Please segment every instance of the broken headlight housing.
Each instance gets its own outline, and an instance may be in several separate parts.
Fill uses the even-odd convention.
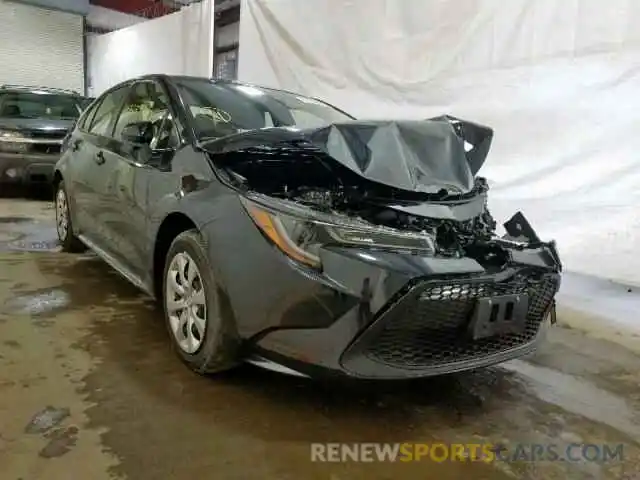
[[[434,255],[435,245],[433,236],[425,232],[409,232],[372,224],[359,219],[340,214],[322,212],[292,202],[260,196],[256,196],[251,199],[240,197],[243,205],[257,226],[267,238],[273,242],[281,251],[294,260],[315,268],[321,267],[320,248],[328,244],[346,245],[403,251],[424,255]]]

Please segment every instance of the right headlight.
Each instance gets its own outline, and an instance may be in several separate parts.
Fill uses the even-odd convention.
[[[13,131],[9,130],[4,130],[0,129],[0,140],[9,140],[22,137],[22,135],[18,132]]]
[[[0,130],[0,150],[8,152],[21,153],[27,151],[30,145],[20,140],[24,139],[21,133],[8,130]]]
[[[435,251],[434,237],[425,232],[409,232],[372,224],[359,219],[339,214],[324,213],[293,202],[268,198],[263,201],[256,201],[241,197],[242,203],[259,229],[284,253],[294,260],[318,269],[321,265],[319,254],[321,246],[330,244],[353,245],[418,253],[424,255],[433,255]]]

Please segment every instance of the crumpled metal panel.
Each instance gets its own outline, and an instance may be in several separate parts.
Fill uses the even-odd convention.
[[[410,191],[432,193],[446,189],[452,194],[470,192],[474,186],[474,176],[485,161],[491,143],[493,132],[490,128],[457,119],[453,117],[444,116],[426,120],[376,121],[356,121],[345,123],[336,123],[328,126],[302,131],[307,139],[334,159],[365,178],[397,188]]]

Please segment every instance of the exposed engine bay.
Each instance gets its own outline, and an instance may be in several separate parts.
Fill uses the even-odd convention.
[[[485,204],[482,213],[470,219],[461,221],[448,219],[437,219],[416,215],[398,210],[385,204],[383,199],[370,198],[367,193],[357,189],[349,190],[342,188],[331,190],[312,189],[304,187],[300,187],[296,189],[269,193],[274,196],[296,201],[308,206],[321,209],[328,212],[337,212],[362,219],[373,224],[380,225],[400,230],[407,230],[429,234],[436,239],[436,254],[443,256],[461,256],[465,254],[465,248],[470,245],[479,241],[489,241],[494,235],[496,228],[496,223]],[[483,178],[478,178],[477,189],[479,196],[487,191],[486,183]]]
[[[356,122],[332,125],[312,130],[273,128],[233,135],[205,145],[221,177],[238,189],[296,203],[318,211],[362,220],[368,223],[397,230],[421,233],[435,239],[435,255],[443,257],[472,257],[486,268],[501,267],[510,260],[510,249],[534,247],[540,243],[524,218],[524,226],[511,223],[508,240],[496,237],[496,222],[487,208],[488,184],[484,178],[476,175],[488,153],[493,133],[490,128],[448,117],[439,117],[430,120],[399,122]]]

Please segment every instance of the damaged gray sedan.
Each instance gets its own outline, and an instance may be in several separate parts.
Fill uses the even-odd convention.
[[[127,81],[104,93],[85,111],[67,140],[55,173],[56,211],[59,239],[66,251],[82,251],[88,246],[130,281],[161,302],[169,335],[179,357],[197,373],[218,372],[245,361],[273,370],[303,376],[331,375],[375,379],[415,378],[487,366],[527,354],[535,349],[546,324],[555,320],[555,303],[562,268],[554,243],[541,241],[520,212],[504,224],[507,236],[496,236],[496,223],[487,208],[488,184],[478,173],[487,156],[494,133],[490,128],[447,116],[420,121],[360,121],[322,101],[287,92],[232,82],[189,77],[154,75]]]

